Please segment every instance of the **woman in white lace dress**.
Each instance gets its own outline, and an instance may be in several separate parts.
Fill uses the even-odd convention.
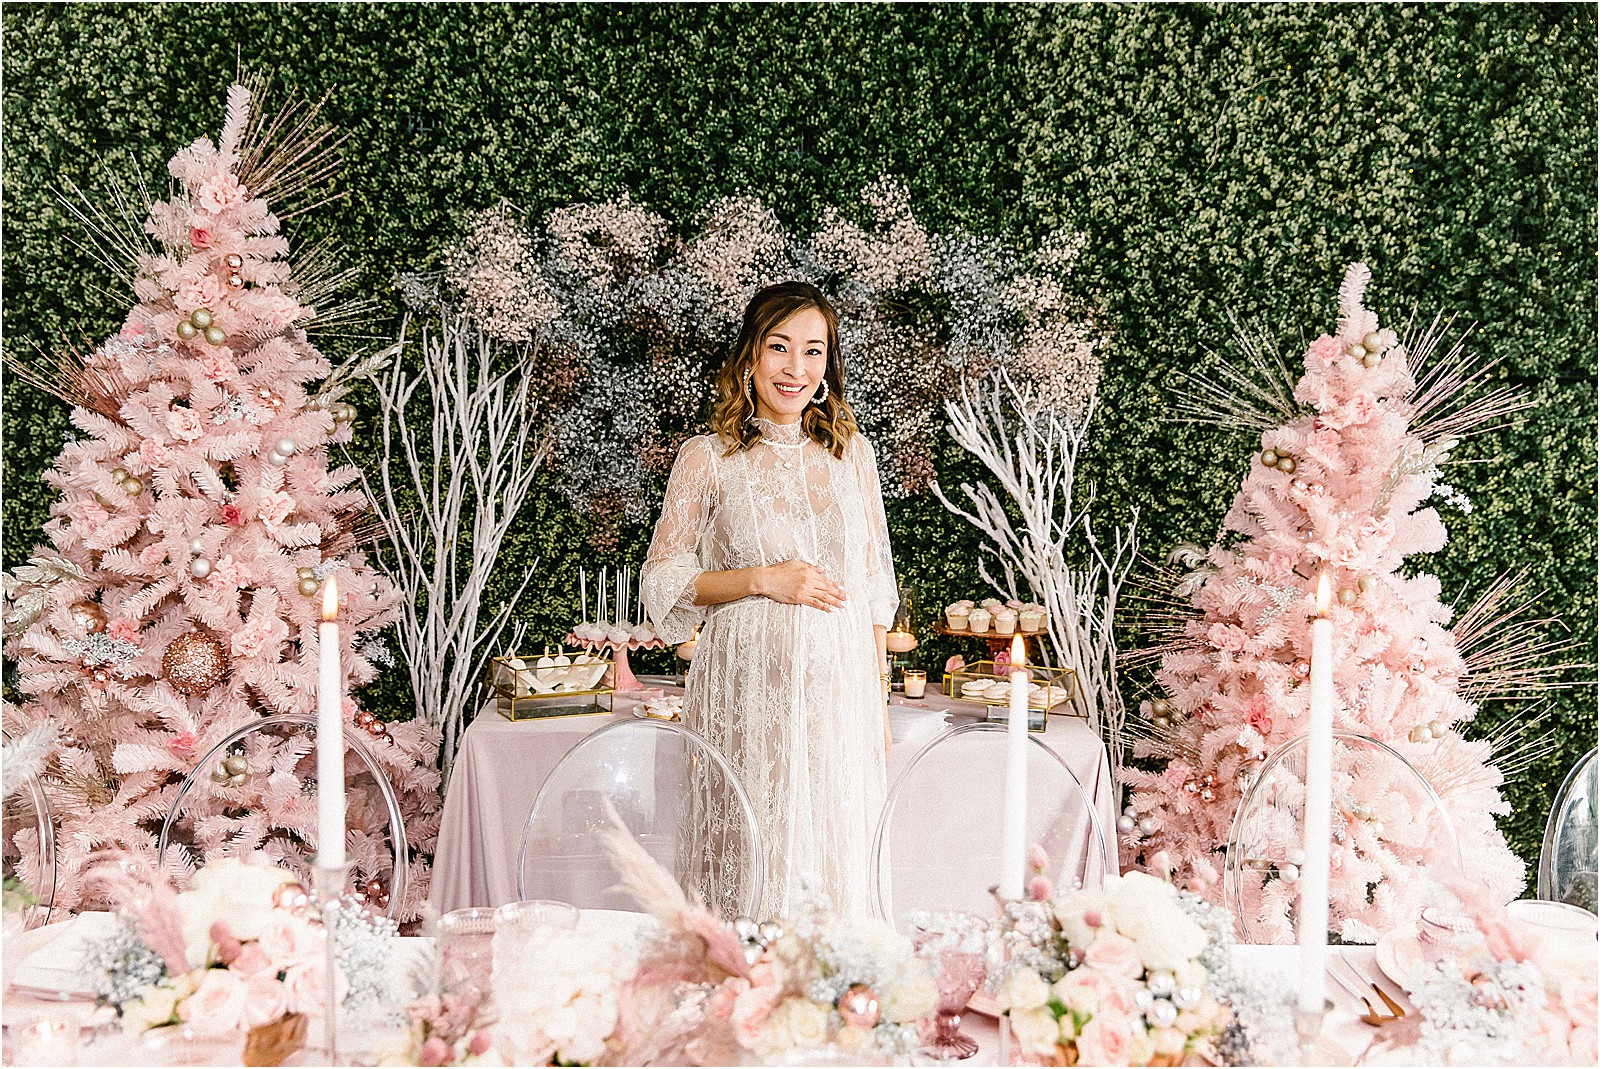
[[[690,439],[679,451],[643,571],[644,594],[651,619],[666,641],[685,641],[705,621],[687,680],[683,719],[727,756],[752,800],[761,828],[766,878],[758,917],[783,916],[807,877],[844,911],[864,914],[869,908],[871,837],[884,800],[888,727],[883,684],[885,631],[897,606],[897,590],[874,454],[845,403],[836,314],[820,291],[806,283],[785,283],[758,291],[746,311],[740,336],[722,373],[711,434]],[[710,897],[726,906],[738,859],[711,857]]]

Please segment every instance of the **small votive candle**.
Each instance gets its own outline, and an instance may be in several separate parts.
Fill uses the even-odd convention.
[[[79,1033],[79,1024],[75,1018],[55,1015],[42,1015],[17,1031],[12,1059],[15,1064],[28,1064],[46,1066],[71,1066],[77,1064]]]
[[[921,699],[925,696],[927,679],[926,670],[906,669],[903,674],[904,695],[909,699]]]

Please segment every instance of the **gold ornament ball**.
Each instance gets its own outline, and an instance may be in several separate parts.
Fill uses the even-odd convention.
[[[245,283],[244,279],[240,275],[232,274],[227,278],[227,285],[233,289],[239,289],[243,287]]]
[[[114,481],[120,484],[128,478],[130,474],[124,467],[117,467],[112,470],[111,475]]]
[[[1363,576],[1358,582],[1358,587],[1361,593],[1365,594],[1370,592],[1377,586],[1377,581],[1375,577],[1369,576]]]
[[[303,595],[309,597],[313,596],[318,593],[320,586],[320,582],[313,577],[308,577],[299,579],[298,586],[299,592]]]
[[[248,761],[246,757],[240,754],[235,754],[227,757],[223,762],[223,766],[231,776],[248,772]]]
[[[203,307],[191,312],[190,321],[195,327],[203,330],[211,326],[213,322],[213,317],[211,312]]]
[[[1359,343],[1353,343],[1346,350],[1348,355],[1355,359],[1361,359],[1368,354],[1367,349]]]
[[[141,480],[131,476],[125,480],[121,484],[126,494],[130,496],[137,496],[142,493],[144,486]]]
[[[1293,474],[1297,466],[1295,461],[1292,457],[1286,456],[1280,456],[1275,466],[1281,472],[1288,474]]]
[[[163,675],[174,688],[188,695],[204,694],[223,680],[228,670],[228,657],[222,644],[215,638],[199,630],[191,630],[173,640],[165,650],[162,661]]]
[[[1375,332],[1367,332],[1362,339],[1362,345],[1370,352],[1376,353],[1381,351],[1382,345],[1380,336]]]
[[[221,346],[227,339],[227,335],[220,327],[212,326],[205,329],[205,338],[208,343],[214,346]]]
[[[231,775],[220,762],[212,771],[210,775],[212,781],[220,784],[225,783],[230,779]]]
[[[1266,449],[1261,452],[1260,457],[1260,461],[1264,466],[1275,467],[1278,462],[1279,456],[1274,450]]]
[[[192,340],[197,336],[198,332],[197,328],[190,322],[186,320],[178,323],[176,328],[176,332],[179,338],[183,340]]]
[[[106,625],[106,615],[99,603],[89,600],[80,600],[72,604],[68,609],[75,624],[86,633],[95,633],[104,632]]]
[[[1382,358],[1380,354],[1369,352],[1362,359],[1363,365],[1368,368],[1375,368],[1381,364]]]
[[[243,263],[242,255],[235,253],[230,253],[225,256],[224,261],[227,267],[235,270],[242,267]]]

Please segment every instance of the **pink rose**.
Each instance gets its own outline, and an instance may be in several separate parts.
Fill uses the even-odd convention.
[[[176,292],[177,303],[182,307],[193,309],[204,308],[214,309],[216,305],[224,300],[228,292],[225,283],[214,275],[204,274],[179,286]]]
[[[197,741],[195,734],[191,731],[184,730],[173,735],[167,741],[168,749],[178,758],[187,758],[191,756]]]
[[[1252,711],[1249,718],[1249,726],[1263,737],[1269,735],[1273,727],[1273,721],[1264,707]]]
[[[145,324],[141,321],[130,316],[124,323],[119,332],[119,336],[125,340],[136,341],[142,338],[146,332]]]
[[[177,439],[191,442],[199,439],[204,433],[203,426],[198,415],[190,408],[178,407],[169,411],[167,419],[168,430]]]
[[[234,560],[231,555],[224,555],[217,563],[213,573],[216,583],[233,588],[239,588],[245,585],[245,579],[241,565]]]
[[[262,974],[269,974],[274,980],[280,970],[274,967],[274,962],[256,940],[242,945],[229,964],[230,969],[247,979]],[[239,945],[237,940],[233,940],[234,945]]]
[[[1135,1014],[1135,1005],[1132,992],[1133,985],[1123,978],[1106,973],[1097,968],[1090,967],[1077,970],[1074,975],[1080,974],[1084,976],[1086,985],[1095,991],[1097,999],[1097,1012],[1109,1012],[1113,1014],[1130,1016]]]
[[[487,1029],[480,1029],[472,1034],[467,1045],[468,1053],[475,1056],[480,1056],[488,1050],[491,1044],[491,1035]]]
[[[1312,342],[1308,350],[1308,355],[1325,363],[1330,362],[1340,355],[1341,347],[1337,339],[1327,335],[1322,335]]]
[[[165,545],[159,541],[146,547],[140,551],[139,558],[140,563],[148,568],[153,568],[166,561],[167,553]]]
[[[1085,959],[1086,964],[1102,970],[1109,974],[1135,979],[1145,971],[1137,945],[1132,940],[1108,930],[1100,933],[1089,947]]]
[[[220,920],[213,922],[208,933],[209,938],[218,948],[217,958],[225,965],[231,965],[240,955],[243,949],[241,942],[232,934],[225,921]]]
[[[201,209],[213,215],[220,215],[245,199],[246,191],[233,174],[227,173],[207,179],[202,185],[196,200]]]
[[[179,1006],[179,1016],[191,1026],[197,1034],[208,1036],[225,1036],[243,1027],[242,1017],[245,1007],[246,992],[244,983],[238,975],[229,969],[211,969],[206,971],[198,990]]]
[[[130,642],[136,642],[141,632],[136,624],[126,619],[119,618],[112,621],[107,628],[108,635],[113,639]]]
[[[208,378],[214,381],[218,381],[233,378],[238,371],[223,349],[210,349],[201,354],[200,360],[203,371]]]
[[[1125,1066],[1129,1064],[1129,1049],[1131,1041],[1131,1027],[1126,1017],[1103,1009],[1092,1017],[1077,1036],[1078,1063],[1083,1065],[1104,1066]]]
[[[241,513],[237,506],[231,503],[223,506],[222,511],[222,515],[223,521],[226,525],[235,527],[243,525],[243,521]]]
[[[209,248],[211,243],[211,234],[209,229],[201,227],[191,227],[190,236],[191,244],[195,249],[200,250]]]
[[[244,1017],[247,1028],[259,1027],[276,1021],[288,1012],[288,1002],[286,986],[270,973],[260,973],[250,978],[245,985],[246,999]]]
[[[286,971],[295,966],[321,960],[324,941],[316,937],[311,927],[300,918],[279,912],[274,915],[262,932],[259,945],[278,971]]]
[[[283,983],[287,993],[289,1012],[320,1014],[323,1009],[326,988],[324,963],[317,961],[294,966],[286,972]],[[344,974],[341,970],[337,975],[337,995],[341,1002],[347,992],[347,984]],[[414,1012],[408,1006],[408,1013]]]
[[[286,522],[295,509],[295,502],[292,496],[282,490],[268,492],[258,507],[257,516],[268,528],[273,530]]]
[[[139,448],[139,455],[150,468],[162,467],[167,462],[168,456],[166,448],[159,442],[153,439],[144,439]]]

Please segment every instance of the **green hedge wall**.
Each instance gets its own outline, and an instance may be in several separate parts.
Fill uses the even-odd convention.
[[[1064,223],[1090,234],[1080,282],[1102,294],[1115,333],[1088,473],[1100,487],[1094,516],[1111,525],[1139,506],[1145,547],[1157,557],[1178,540],[1211,541],[1249,459],[1245,437],[1166,420],[1176,371],[1234,351],[1231,319],[1262,325],[1290,346],[1332,324],[1343,264],[1360,257],[1375,269],[1369,304],[1392,320],[1442,307],[1477,323],[1476,346],[1503,360],[1497,375],[1525,386],[1541,404],[1521,426],[1469,442],[1452,477],[1476,502],[1470,515],[1445,507],[1451,545],[1415,566],[1441,573],[1447,590],[1476,591],[1503,568],[1528,569],[1588,661],[1595,645],[1596,12],[1592,6],[866,6],[16,5],[4,8],[4,347],[15,356],[61,335],[96,338],[117,324],[123,300],[105,295],[106,273],[72,244],[75,230],[49,190],[66,178],[93,190],[134,167],[162,184],[164,159],[192,137],[216,133],[236,60],[278,71],[280,85],[328,98],[328,117],[351,135],[341,185],[348,196],[295,226],[299,240],[335,235],[365,289],[393,313],[392,273],[430,267],[470,211],[505,196],[533,212],[626,191],[683,222],[716,197],[749,190],[803,226],[883,172],[905,176],[924,219],[1027,242]],[[543,490],[503,558],[506,586],[537,559],[557,577],[527,608],[535,636],[554,635],[575,609],[562,580],[580,562],[637,560],[649,531],[625,529],[615,549]],[[4,390],[4,563],[25,558],[48,508],[39,479],[67,428],[63,406],[9,381]],[[928,497],[892,507],[900,570],[929,607],[976,591],[975,538]],[[1508,831],[1524,857],[1534,858],[1545,812],[1563,770],[1596,741],[1595,691],[1579,685],[1555,703],[1557,753],[1513,785]],[[940,475],[949,484],[974,473],[946,439]],[[376,699],[403,716],[404,690],[391,684]],[[954,647],[925,645],[930,668]]]

